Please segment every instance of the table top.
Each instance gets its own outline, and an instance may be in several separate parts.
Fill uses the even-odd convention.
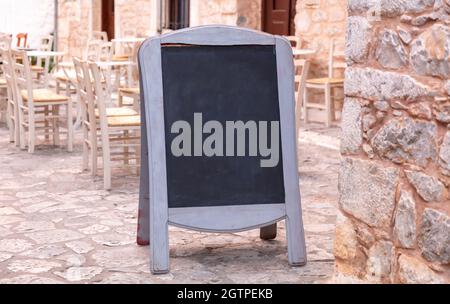
[[[27,51],[27,55],[31,57],[45,57],[58,56],[62,56],[66,54],[66,52],[54,51]]]
[[[96,62],[95,62],[98,66],[102,68],[106,67],[123,66],[133,65],[136,63],[132,61],[98,61]]]
[[[21,47],[17,47],[13,49],[16,49],[14,50],[23,51],[37,51],[37,48]]]
[[[293,55],[296,56],[311,56],[316,54],[317,52],[316,50],[312,49],[301,49],[293,48]]]
[[[127,43],[142,42],[146,40],[146,38],[129,37],[125,37],[123,38],[116,38],[111,40],[112,42]]]

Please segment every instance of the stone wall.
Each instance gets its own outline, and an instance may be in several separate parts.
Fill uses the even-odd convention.
[[[125,0],[115,0],[116,37],[135,36],[145,37],[150,35],[150,31],[153,27],[151,18],[156,18],[157,13],[152,11],[152,1],[158,1],[156,0],[137,0],[133,1]]]
[[[345,45],[345,37],[347,14],[347,0],[297,0],[296,8],[295,27],[296,34],[301,40],[303,48],[310,48],[318,50],[318,53],[312,61],[311,72],[311,77],[324,77],[327,75],[328,57],[330,42],[334,39],[337,51],[344,51]]]
[[[245,27],[255,29],[261,29],[261,0],[211,0],[207,1],[199,0],[191,0],[191,26],[214,24],[221,24]]]
[[[101,0],[83,0],[79,1],[67,0],[58,0],[58,15],[57,19],[58,25],[58,33],[57,37],[58,41],[58,50],[64,51],[68,52],[68,58],[75,56],[82,56],[86,46],[90,34],[90,30],[99,30],[101,25],[100,24]]]
[[[450,175],[450,85],[450,0],[397,0],[383,1],[380,9],[376,10],[375,18],[368,18],[371,1],[349,0],[349,11],[346,54],[349,66],[346,71],[345,98],[342,126],[342,160],[339,182],[340,199],[339,203],[340,211],[336,231],[335,249],[337,281],[362,279],[377,282],[425,283],[450,282],[450,204],[449,195]]]

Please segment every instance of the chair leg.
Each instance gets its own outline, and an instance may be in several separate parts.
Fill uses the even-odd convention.
[[[133,98],[133,107],[138,113],[140,108],[139,102],[140,96],[138,95],[134,95]]]
[[[7,124],[9,131],[10,142],[14,142],[15,140],[15,132],[16,134],[15,126],[15,122],[13,119],[14,115],[13,112],[13,108],[9,100],[7,102],[7,110],[6,108],[7,113],[6,114]]]
[[[53,122],[53,142],[55,146],[59,146],[60,145],[60,141],[59,122],[59,118],[54,118],[52,122]],[[53,106],[52,109],[52,113],[54,116],[55,117],[59,116],[59,106]]]
[[[71,89],[70,82],[66,82],[66,91],[65,89],[66,96],[70,98],[71,94]]]
[[[82,123],[83,137],[83,150],[82,165],[82,169],[83,171],[87,171],[89,168],[89,159],[90,149],[89,151],[90,146],[87,141],[89,140],[89,135],[87,127],[84,123]]]
[[[96,176],[97,175],[98,165],[98,153],[97,138],[97,134],[96,130],[91,129],[90,132],[90,138],[89,136],[90,144],[91,168],[91,172],[92,176]]]
[[[128,146],[124,146],[123,153],[124,151],[124,164],[127,165],[129,164],[129,148]],[[129,138],[129,134],[128,130],[124,130],[123,137],[124,135],[124,143],[125,143],[129,140],[126,138]]]
[[[60,94],[60,83],[57,79],[56,81],[56,85],[55,89],[57,94]]]
[[[325,89],[325,97],[326,115],[326,127],[330,127],[332,121],[332,117],[331,110],[332,112],[331,97],[331,89],[329,84],[326,84]]]
[[[73,135],[74,137],[73,130],[73,126],[72,107],[72,102],[70,97],[69,97],[67,105],[67,137],[68,143],[67,141],[68,147],[68,152],[72,152],[73,150]]]
[[[16,147],[20,147],[20,122],[19,118],[18,107],[16,103],[12,105],[13,109],[14,121],[14,135],[15,145]]]
[[[103,165],[104,185],[104,189],[106,190],[110,190],[111,188],[111,157],[110,152],[109,141],[107,137],[108,135],[104,135],[102,131],[102,143],[103,161]]]
[[[49,106],[45,106],[44,109],[44,113],[45,119],[44,117],[45,135],[45,142],[48,142],[50,138],[49,129],[49,122],[48,118],[49,114]]]
[[[121,93],[119,89],[118,98],[118,106],[121,107],[123,106],[123,96],[122,91]]]
[[[24,113],[22,109],[18,109],[19,117],[19,143],[20,149],[25,150],[26,146],[26,139],[25,124],[24,126],[25,121],[25,117]]]
[[[304,91],[303,102],[303,115],[305,124],[308,123],[308,88],[305,87]]]
[[[30,153],[34,153],[35,149],[35,135],[36,137],[35,130],[34,111],[34,109],[30,109],[28,127],[28,152]]]

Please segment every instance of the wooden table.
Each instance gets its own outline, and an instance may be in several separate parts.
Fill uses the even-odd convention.
[[[296,57],[310,57],[314,56],[317,52],[316,50],[312,49],[303,49],[293,48],[293,55]]]
[[[48,89],[49,79],[49,73],[50,57],[58,57],[63,56],[67,53],[66,52],[52,51],[27,51],[27,56],[31,57],[44,58],[45,58],[44,77],[44,87]]]
[[[110,40],[114,43],[135,43],[142,42],[146,40],[146,38],[129,37],[125,37],[123,38],[117,38]]]

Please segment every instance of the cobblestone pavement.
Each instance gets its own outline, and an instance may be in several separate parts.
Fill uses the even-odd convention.
[[[323,148],[302,137],[300,141],[299,158],[304,218],[307,241],[308,263],[306,267],[292,268],[288,266],[284,224],[279,224],[279,237],[273,241],[260,241],[258,231],[230,234],[210,234],[188,231],[170,227],[170,238],[171,274],[152,276],[149,272],[148,247],[140,247],[135,244],[137,206],[139,179],[132,172],[122,171],[114,172],[113,191],[109,192],[102,190],[102,179],[81,171],[81,151],[79,134],[75,152],[69,153],[65,150],[41,145],[32,156],[8,143],[8,135],[4,126],[0,126],[0,283],[302,283],[327,282],[332,275],[334,262],[332,253],[337,197],[337,177],[339,154],[336,149]]]

